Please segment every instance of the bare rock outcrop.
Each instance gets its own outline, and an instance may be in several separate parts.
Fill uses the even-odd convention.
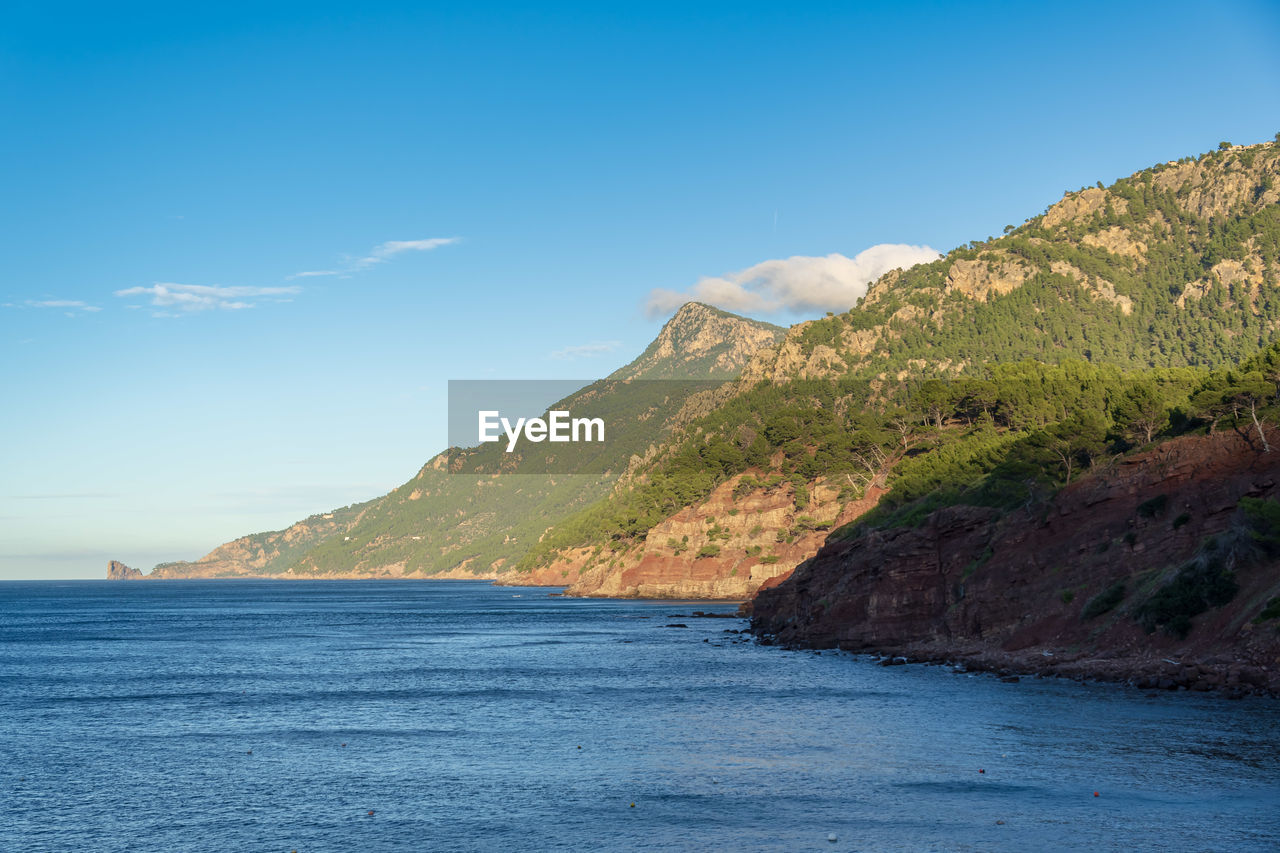
[[[642,543],[622,552],[577,547],[561,553],[551,564],[533,572],[505,577],[499,583],[568,586],[567,595],[591,597],[733,600],[743,600],[786,579],[797,565],[817,552],[831,528],[853,520],[874,506],[883,492],[874,487],[860,500],[844,502],[835,486],[820,479],[809,484],[807,505],[798,510],[792,485],[786,483],[742,487],[744,478],[762,474],[751,470],[718,486],[706,500],[682,509],[651,529]]]
[[[116,560],[110,560],[108,564],[107,575],[107,580],[138,580],[147,577],[139,570],[128,566]]]

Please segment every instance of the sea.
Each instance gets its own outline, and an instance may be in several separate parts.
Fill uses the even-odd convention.
[[[558,598],[544,588],[496,587],[480,582],[226,581],[0,583],[0,851],[579,851],[613,850],[1034,851],[1042,850],[1269,851],[1280,849],[1280,702],[1026,678],[1015,684],[939,666],[878,666],[871,658],[760,646],[743,633],[744,619],[694,617],[694,611],[734,611],[728,604]]]

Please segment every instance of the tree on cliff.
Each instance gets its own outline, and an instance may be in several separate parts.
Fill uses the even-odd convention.
[[[1107,423],[1097,411],[1082,410],[1074,413],[1047,431],[1046,446],[1057,460],[1063,471],[1063,481],[1068,484],[1072,481],[1072,475],[1078,468],[1091,466],[1106,450]]]
[[[1203,419],[1207,420],[1211,435],[1223,419],[1230,417],[1232,428],[1246,438],[1253,432],[1260,439],[1264,453],[1272,449],[1259,413],[1276,399],[1277,383],[1266,378],[1260,370],[1242,371],[1229,370],[1214,373],[1191,399],[1191,408]]]
[[[1139,444],[1149,444],[1157,434],[1169,424],[1168,401],[1155,382],[1149,377],[1141,377],[1128,385],[1113,405],[1113,415],[1124,436]]]

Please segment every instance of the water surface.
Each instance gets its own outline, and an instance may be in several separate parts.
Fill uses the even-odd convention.
[[[311,851],[659,849],[663,850],[1273,850],[1280,846],[1280,702],[1183,694],[1146,695],[1133,689],[1036,679],[1010,684],[935,667],[880,667],[844,654],[793,652],[738,641],[742,620],[688,618],[698,604],[548,598],[546,590],[498,588],[475,582],[176,581],[0,583],[0,848],[7,850],[180,850]]]

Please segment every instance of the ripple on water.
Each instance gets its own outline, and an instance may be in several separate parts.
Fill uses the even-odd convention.
[[[561,599],[467,583],[374,582],[196,582],[177,584],[0,584],[0,798],[6,803],[4,849],[190,849],[194,838],[206,849],[456,850],[717,849],[1033,850],[1048,849],[1275,850],[1280,844],[1280,703],[1163,695],[1154,699],[1124,688],[1028,679],[1015,686],[916,665],[886,669],[839,653],[812,655],[722,640],[744,621],[688,619],[695,606],[652,602]],[[685,630],[657,630],[683,608]]]

